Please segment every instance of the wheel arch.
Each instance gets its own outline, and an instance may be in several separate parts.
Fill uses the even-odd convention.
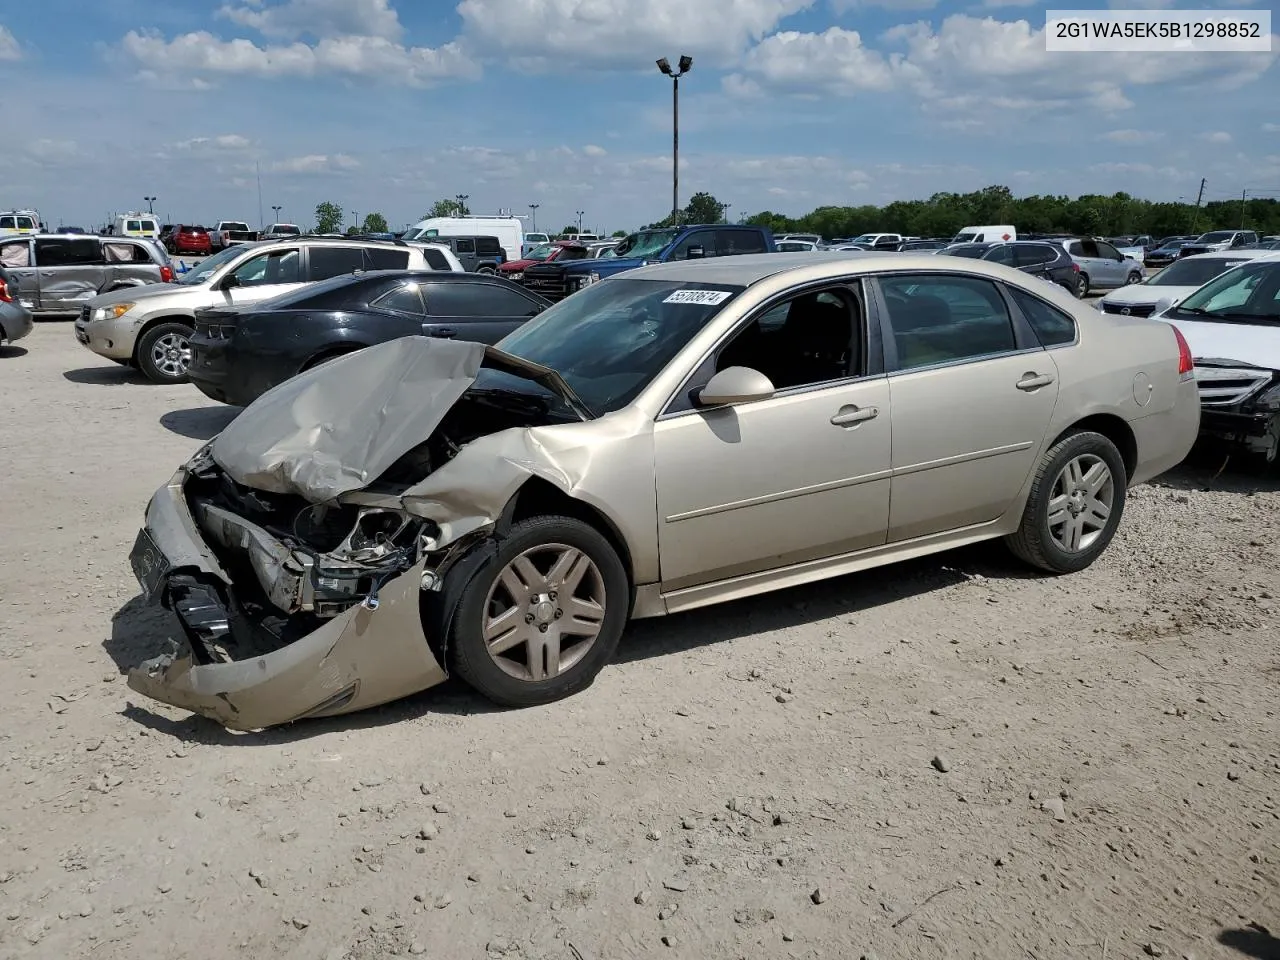
[[[1095,413],[1073,423],[1058,435],[1049,446],[1051,448],[1071,433],[1086,431],[1096,432],[1108,438],[1119,450],[1126,472],[1126,481],[1134,475],[1138,460],[1138,454],[1136,437],[1128,422],[1118,415],[1107,413]]]
[[[347,341],[340,341],[327,344],[313,351],[299,368],[299,372],[309,370],[323,362],[350,353],[364,349],[369,345],[363,342]]]
[[[150,330],[164,323],[182,323],[194,330],[194,319],[191,315],[175,314],[165,314],[146,319],[135,333],[131,356],[133,361],[137,362],[139,358],[139,350],[141,341]]]

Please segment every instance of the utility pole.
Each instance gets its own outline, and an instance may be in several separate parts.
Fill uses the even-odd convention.
[[[255,175],[257,186],[258,212],[258,222],[261,228],[264,219],[263,212],[262,191],[260,173],[260,165],[259,161],[255,161]]]
[[[540,204],[536,203],[531,203],[527,205],[531,211],[530,224],[530,232],[537,232],[536,227],[536,210],[539,208]]]
[[[1246,222],[1247,198],[1247,188],[1242,190],[1242,195],[1241,218],[1240,229],[1244,231]]]
[[[1196,202],[1192,225],[1193,229],[1200,229],[1198,224],[1200,207],[1206,185],[1206,178],[1202,178]]]

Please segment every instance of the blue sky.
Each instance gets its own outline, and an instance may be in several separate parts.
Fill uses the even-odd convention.
[[[309,224],[316,203],[328,199],[360,214],[379,210],[397,227],[416,219],[436,199],[464,192],[476,213],[539,204],[538,225],[557,230],[585,210],[584,224],[604,230],[630,228],[665,215],[671,200],[671,85],[653,66],[657,56],[693,55],[695,67],[681,83],[681,197],[702,189],[731,204],[730,217],[766,209],[798,214],[826,204],[881,203],[1003,183],[1017,193],[1128,193],[1158,199],[1193,198],[1203,176],[1209,200],[1238,196],[1243,188],[1280,197],[1280,37],[1269,54],[1046,53],[1043,5],[1030,0],[207,0],[46,0],[36,3],[0,2],[0,83],[7,169],[0,181],[0,206],[36,206],[49,221],[92,225],[155,194],[157,212],[181,222],[258,218],[257,170],[267,221],[277,203],[287,219]]]

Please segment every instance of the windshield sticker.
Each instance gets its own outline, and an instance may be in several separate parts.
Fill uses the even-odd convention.
[[[672,292],[662,303],[709,305],[718,305],[730,298],[731,293],[724,291],[689,289]]]

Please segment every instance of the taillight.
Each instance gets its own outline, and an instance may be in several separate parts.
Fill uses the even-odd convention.
[[[1181,331],[1175,326],[1171,326],[1178,344],[1179,356],[1178,374],[1183,377],[1194,375],[1194,359],[1189,345]]]
[[[169,283],[173,281],[174,275],[171,265],[162,265],[160,270],[161,282]]]
[[[1072,268],[1074,273],[1079,274],[1080,270],[1079,264],[1073,261],[1072,264]]]
[[[4,278],[0,278],[0,301],[12,303],[12,297],[9,292],[7,283]]]

